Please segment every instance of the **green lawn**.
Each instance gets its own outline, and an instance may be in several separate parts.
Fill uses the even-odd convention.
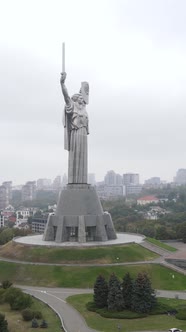
[[[177,249],[167,244],[153,238],[147,237],[146,236],[146,240],[151,243],[156,245],[157,246],[158,246],[171,252],[173,252],[177,251]]]
[[[33,331],[33,328],[31,328],[31,322],[27,322],[23,321],[21,313],[19,311],[11,310],[9,304],[0,304],[0,312],[4,314],[5,314],[6,319],[8,322],[9,331],[12,332],[22,332]],[[48,332],[58,332],[62,331],[61,328],[61,324],[60,320],[54,311],[53,311],[46,305],[40,301],[33,299],[33,303],[31,309],[42,312],[43,316],[43,320],[44,318],[46,320],[48,324],[48,328],[45,330]],[[39,332],[43,331],[43,328],[37,328],[37,331]],[[38,320],[39,323],[41,323],[41,320]]]
[[[130,272],[131,276],[134,277],[140,272],[147,272],[152,282],[152,286],[157,289],[172,290],[186,290],[186,279],[184,275],[180,274],[158,264],[144,264],[136,265],[114,266],[86,267],[48,266],[25,264],[19,264],[0,261],[0,282],[7,279],[16,284],[31,285],[35,286],[58,287],[92,288],[97,276],[101,273],[107,280],[113,271],[119,278],[123,278],[126,272]],[[174,278],[171,277],[174,273]]]
[[[33,262],[60,263],[76,263],[74,264],[83,263],[94,263],[107,264],[119,262],[132,262],[141,261],[152,260],[158,257],[158,255],[149,250],[144,248],[137,244],[127,244],[123,245],[99,247],[83,248],[62,248],[48,247],[26,246],[11,242],[0,248],[0,256],[3,257],[26,261]]]
[[[154,330],[158,331],[167,330],[172,327],[176,327],[181,329],[184,331],[186,328],[186,321],[178,320],[173,316],[164,315],[150,316],[144,318],[132,319],[116,319],[102,318],[99,314],[92,312],[88,311],[85,306],[87,302],[92,301],[92,294],[84,294],[68,297],[67,301],[79,311],[85,319],[89,327],[90,327],[99,331],[105,332],[109,332],[118,331],[117,327],[118,323],[121,327],[121,331],[144,331],[148,330],[152,331]],[[166,299],[159,299],[159,301],[166,303],[171,303],[175,308],[179,304],[184,303],[186,306],[186,301],[180,300],[170,299],[172,300]]]

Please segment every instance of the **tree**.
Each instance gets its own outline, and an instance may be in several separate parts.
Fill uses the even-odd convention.
[[[9,332],[8,327],[8,323],[6,319],[5,320],[5,315],[0,313],[0,331],[3,332]]]
[[[94,285],[94,301],[97,308],[100,308],[107,307],[108,289],[108,284],[105,279],[102,275],[99,275],[96,280],[95,284]]]
[[[21,313],[24,321],[31,321],[32,320],[34,316],[33,311],[29,308],[27,308],[23,310],[22,311]]]
[[[148,313],[152,310],[156,303],[155,293],[154,289],[152,289],[150,280],[146,273],[139,273],[134,283],[132,298],[132,302],[131,309],[139,313]]]
[[[176,229],[177,237],[182,239],[185,244],[186,242],[186,222],[185,222],[181,224],[176,227]]]
[[[121,287],[121,284],[116,275],[113,273],[110,277],[109,281],[108,302],[108,310],[113,311],[122,311],[123,309],[123,299]]]
[[[169,235],[165,226],[161,226],[157,228],[156,235],[156,239],[163,240],[169,239]]]
[[[22,310],[31,306],[32,302],[32,298],[30,295],[26,294],[24,294],[22,290],[19,289],[14,287],[10,287],[6,292],[5,295],[5,301],[9,303],[12,310]]]
[[[122,291],[124,307],[127,309],[131,309],[132,300],[133,286],[133,281],[130,275],[131,274],[127,272],[123,278],[123,281],[121,285],[122,287]]]
[[[2,245],[10,241],[13,237],[14,236],[13,229],[7,228],[3,230],[0,234],[0,245]]]

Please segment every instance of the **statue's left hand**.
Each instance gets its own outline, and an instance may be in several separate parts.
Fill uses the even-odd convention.
[[[66,77],[67,76],[66,72],[62,72],[61,74],[60,83],[63,84],[65,83]]]

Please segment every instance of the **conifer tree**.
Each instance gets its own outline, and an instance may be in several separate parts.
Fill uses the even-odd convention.
[[[133,292],[132,299],[132,304],[131,308],[136,312],[143,313],[148,313],[152,310],[156,303],[155,293],[154,289],[152,289],[150,280],[146,273],[139,273],[135,281],[134,282]]]
[[[38,322],[35,317],[34,319],[33,317],[32,322],[32,323],[31,327],[34,328],[38,328],[39,326]]]
[[[97,308],[102,308],[107,307],[108,289],[108,284],[105,279],[102,275],[99,275],[96,280],[95,284],[94,285],[94,294],[93,299],[94,297],[94,302]]]
[[[116,275],[114,273],[110,276],[109,283],[108,300],[108,310],[113,311],[119,311],[123,310],[123,299],[121,287],[121,284]]]
[[[123,278],[123,281],[121,285],[122,286],[122,290],[123,300],[124,308],[129,309],[131,309],[132,301],[133,285],[133,281],[129,272],[127,272]]]

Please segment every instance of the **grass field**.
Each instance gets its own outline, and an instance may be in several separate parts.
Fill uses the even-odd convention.
[[[169,245],[167,245],[167,244],[157,240],[153,238],[146,237],[146,240],[151,243],[156,245],[157,246],[158,246],[171,252],[173,252],[177,251],[177,249]]]
[[[11,259],[15,259],[23,261],[34,262],[57,263],[76,263],[74,264],[82,263],[92,263],[107,264],[119,262],[132,262],[148,260],[152,260],[158,257],[158,255],[149,250],[144,248],[137,244],[127,244],[123,245],[99,247],[83,248],[61,248],[37,246],[24,246],[26,245],[10,242],[0,248],[0,256]]]
[[[50,266],[12,263],[0,261],[0,282],[7,279],[16,284],[23,284],[36,286],[57,287],[91,288],[93,287],[96,277],[100,274],[108,278],[113,271],[121,280],[126,272],[130,272],[131,276],[134,277],[140,272],[147,272],[152,282],[152,286],[157,289],[172,290],[186,290],[186,279],[184,275],[180,274],[158,264],[144,264],[134,265],[116,266],[84,267]],[[174,279],[172,276],[174,273]]]
[[[29,332],[33,331],[33,328],[31,328],[31,322],[27,322],[23,321],[21,314],[19,311],[11,310],[9,304],[1,304],[0,307],[0,312],[6,315],[5,316],[5,317],[8,322],[8,327],[10,332]],[[33,304],[31,308],[36,311],[41,311],[43,315],[43,319],[45,319],[46,320],[48,324],[48,328],[45,330],[48,332],[61,332],[61,324],[60,320],[56,314],[49,307],[43,303],[34,299]],[[43,331],[43,328],[37,328],[37,331]],[[39,323],[41,323],[41,320],[38,320]]]
[[[186,321],[182,320],[178,320],[173,316],[164,315],[150,316],[144,318],[132,319],[116,319],[102,318],[99,314],[92,312],[88,311],[85,306],[87,302],[92,301],[92,295],[88,294],[84,294],[82,295],[78,295],[70,297],[66,300],[80,312],[87,322],[88,326],[99,331],[105,332],[109,332],[118,331],[118,323],[121,327],[121,331],[143,331],[148,330],[152,331],[154,330],[158,331],[167,330],[170,328],[175,327],[182,329],[184,332],[186,329]],[[176,308],[178,304],[184,303],[186,306],[186,301],[173,299],[169,300],[170,299],[160,299],[158,300],[164,303],[171,303]]]

